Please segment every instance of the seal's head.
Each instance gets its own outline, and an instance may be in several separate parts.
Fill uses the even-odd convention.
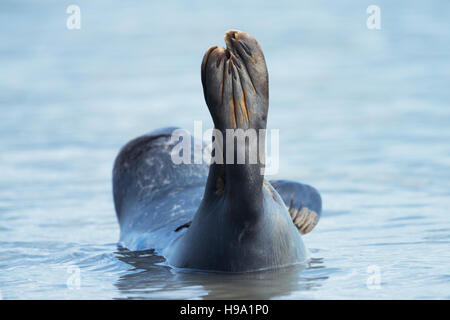
[[[202,82],[205,99],[213,119],[216,128],[221,130],[225,129],[244,128],[265,129],[268,107],[268,74],[265,59],[261,48],[253,36],[245,32],[231,30],[227,32],[225,36],[226,49],[215,46],[208,49],[204,56],[201,71]]]

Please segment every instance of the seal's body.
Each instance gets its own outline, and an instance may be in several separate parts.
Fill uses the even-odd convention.
[[[248,161],[252,147],[258,145],[259,151],[256,163],[217,162],[210,165],[202,164],[174,164],[170,157],[175,143],[170,138],[174,128],[167,128],[131,141],[121,150],[114,165],[113,178],[114,201],[121,229],[121,240],[126,247],[136,250],[155,248],[165,256],[170,264],[177,267],[216,271],[233,272],[253,271],[304,262],[309,256],[299,233],[308,233],[317,223],[321,213],[321,199],[315,188],[289,181],[265,181],[263,173],[265,160],[264,143],[265,135],[256,135],[257,142],[244,138],[234,150],[226,143],[220,152],[227,155],[227,148],[234,151],[241,147],[248,153]],[[268,74],[262,50],[254,38],[245,32],[228,31],[225,38],[227,49],[212,47],[206,52],[202,65],[202,81],[205,98],[216,128],[225,138],[227,130],[265,130],[268,108]]]

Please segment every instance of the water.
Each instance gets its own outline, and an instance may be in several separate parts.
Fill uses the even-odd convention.
[[[358,1],[275,2],[271,3],[232,1],[215,4],[205,1],[175,4],[76,0],[81,9],[81,30],[70,31],[66,28],[67,4],[56,1],[7,1],[0,3],[0,223],[0,297],[7,299],[82,299],[173,298],[201,299],[228,298],[317,299],[400,299],[450,299],[450,89],[450,26],[448,1],[410,2],[375,1],[381,7],[381,30],[366,29],[367,5]],[[200,64],[204,51],[211,45],[223,45],[224,32],[231,28],[252,32],[264,49],[270,76],[269,128],[280,128],[281,167],[277,178],[295,179],[313,185],[321,191],[324,207],[323,217],[314,231],[303,238],[313,257],[309,265],[242,275],[191,273],[169,268],[153,251],[131,252],[118,248],[119,230],[114,211],[111,190],[111,171],[114,158],[121,146],[134,137],[163,126],[176,125],[193,130],[193,120],[203,120],[204,130],[213,126],[203,100],[200,78]]]

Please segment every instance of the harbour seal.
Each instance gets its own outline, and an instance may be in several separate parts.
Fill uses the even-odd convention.
[[[240,143],[249,157],[251,143],[257,143],[259,153],[255,163],[246,160],[243,164],[234,163],[190,164],[174,164],[171,160],[171,153],[175,145],[172,135],[176,128],[164,128],[132,140],[123,147],[116,159],[113,171],[113,191],[115,207],[121,230],[121,243],[131,250],[155,249],[165,257],[170,265],[181,268],[225,272],[246,272],[280,267],[305,262],[308,258],[308,251],[300,236],[312,230],[320,218],[322,202],[319,193],[312,187],[292,181],[270,181],[264,180],[265,146],[265,135],[258,135],[255,142],[245,138]],[[226,136],[226,130],[265,130],[269,103],[268,73],[263,52],[255,38],[246,32],[228,31],[225,36],[226,48],[211,47],[205,54],[201,66],[201,77],[205,99],[216,129]],[[229,145],[225,144],[222,151],[225,156]]]

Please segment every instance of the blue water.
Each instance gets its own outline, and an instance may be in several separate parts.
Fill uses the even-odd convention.
[[[450,26],[448,1],[338,1],[280,1],[264,4],[260,1],[228,1],[214,4],[207,0],[173,4],[132,1],[73,1],[81,8],[81,30],[66,29],[66,2],[3,0],[0,4],[0,295],[4,299],[88,299],[167,298],[205,299],[224,298],[301,299],[450,299]],[[224,32],[232,28],[252,33],[264,49],[270,76],[269,128],[280,129],[280,172],[274,178],[295,179],[315,186],[322,193],[324,212],[317,228],[302,238],[313,254],[309,265],[242,275],[190,273],[172,269],[154,252],[131,252],[118,248],[119,230],[112,201],[111,174],[113,160],[121,146],[134,137],[163,126],[176,125],[193,131],[193,120],[203,121],[204,130],[213,126],[204,103],[200,79],[200,65],[203,54],[210,45],[223,45]],[[377,4],[381,10],[381,30],[369,30],[366,26],[368,4]]]

